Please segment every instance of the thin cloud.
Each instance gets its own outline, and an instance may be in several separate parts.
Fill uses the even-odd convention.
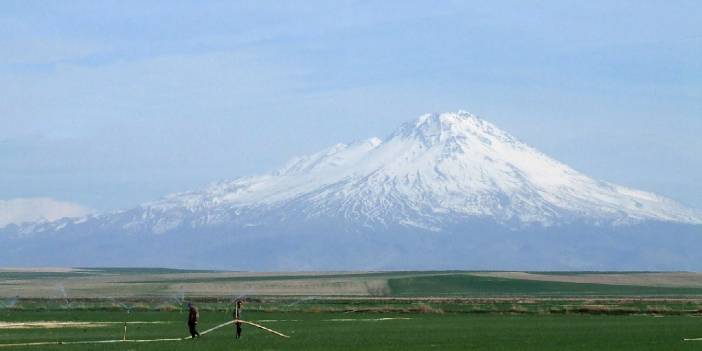
[[[94,212],[93,210],[74,203],[61,201],[50,198],[17,198],[6,200],[0,200],[0,228],[10,224],[19,224],[28,222],[45,221],[54,221],[62,218],[71,217],[80,217]]]

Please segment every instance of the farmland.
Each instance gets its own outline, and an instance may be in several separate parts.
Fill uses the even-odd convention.
[[[698,348],[702,342],[682,342],[683,338],[702,337],[702,276],[694,273],[623,273],[581,272],[527,273],[443,271],[439,272],[342,272],[260,273],[147,269],[118,269],[10,270],[0,270],[0,344],[47,342],[55,345],[4,347],[0,349],[83,350],[222,350],[235,348],[245,350],[271,349],[300,350],[356,349],[373,350],[413,349],[556,350],[684,350]],[[288,340],[247,325],[242,339],[235,341],[231,325],[217,330],[200,339],[128,344],[69,344],[76,341],[117,340],[124,338],[124,323],[127,322],[127,340],[144,340],[187,336],[185,302],[192,301],[200,308],[200,331],[231,320],[232,301],[238,298],[246,299],[245,318],[291,336]]]

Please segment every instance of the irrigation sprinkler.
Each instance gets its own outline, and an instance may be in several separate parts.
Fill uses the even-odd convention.
[[[123,309],[124,309],[129,316],[130,313],[130,308],[127,304],[117,301],[114,297],[110,296],[106,296],[106,298],[110,300],[115,304],[119,306]],[[127,325],[128,323],[125,319],[124,324],[123,340],[126,341],[127,329]],[[127,318],[128,320],[128,315]]]
[[[128,304],[121,302],[120,302],[115,298],[111,296],[105,296],[105,298],[111,301],[112,301],[113,305],[116,305],[120,307],[125,310],[127,314],[130,314],[131,308]]]
[[[16,297],[4,300],[2,303],[2,308],[8,309],[12,308],[16,305],[19,298],[19,296]]]
[[[185,301],[185,293],[182,287],[183,286],[180,286],[178,291],[171,295],[171,299],[178,307],[179,312],[182,314]]]
[[[63,297],[65,303],[63,307],[66,308],[70,308],[71,304],[71,302],[68,295],[63,283],[59,283],[57,286],[57,288],[61,294],[61,297]]]
[[[317,299],[317,297],[315,296],[307,296],[309,297],[304,297],[295,301],[291,303],[286,305],[286,307],[291,307],[301,303],[311,301]]]
[[[119,306],[120,306],[125,310],[126,310],[127,315],[128,314],[130,314],[131,308],[127,305],[123,303],[119,303],[118,301]]]

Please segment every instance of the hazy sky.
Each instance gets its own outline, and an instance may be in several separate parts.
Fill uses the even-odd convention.
[[[134,1],[4,1],[0,2],[0,200],[37,198],[69,202],[99,210],[128,207],[174,192],[198,188],[210,182],[273,170],[289,158],[334,144],[390,134],[397,126],[426,112],[470,110],[544,152],[591,176],[665,195],[702,209],[702,2],[698,1],[381,1],[224,1],[220,2]]]

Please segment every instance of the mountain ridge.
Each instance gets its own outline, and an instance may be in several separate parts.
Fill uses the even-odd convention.
[[[93,264],[167,264],[184,267],[268,269],[336,269],[437,268],[498,269],[702,269],[702,255],[692,248],[702,246],[702,214],[667,198],[591,178],[542,153],[490,123],[464,111],[453,113],[427,114],[402,125],[384,140],[371,138],[348,144],[337,144],[313,154],[294,158],[277,170],[265,174],[214,183],[200,190],[178,193],[130,209],[72,219],[0,228],[0,255],[15,265],[32,260],[32,252],[43,252],[41,265],[62,264],[89,266]],[[53,247],[79,247],[84,252],[109,249],[109,254],[79,258]],[[245,250],[247,263],[232,263],[229,250]],[[151,256],[162,251],[170,253],[157,257]],[[207,265],[197,259],[205,256]]]
[[[383,142],[377,137],[349,144],[338,144],[313,154],[293,159],[280,169],[260,176],[248,177],[213,185],[200,192],[201,203],[209,203],[213,206],[227,204],[235,207],[277,203],[320,192],[309,199],[324,202],[335,196],[340,203],[352,201],[363,207],[368,198],[401,198],[418,206],[424,201],[434,201],[434,210],[497,218],[502,221],[509,221],[516,216],[521,223],[538,222],[545,225],[551,225],[568,216],[580,218],[592,217],[618,222],[648,219],[702,224],[702,215],[669,199],[650,193],[592,179],[534,149],[493,125],[466,112],[423,115],[413,122],[405,123]],[[156,208],[178,207],[170,201],[186,200],[198,192],[188,192],[144,205]],[[578,207],[568,204],[577,203]]]

